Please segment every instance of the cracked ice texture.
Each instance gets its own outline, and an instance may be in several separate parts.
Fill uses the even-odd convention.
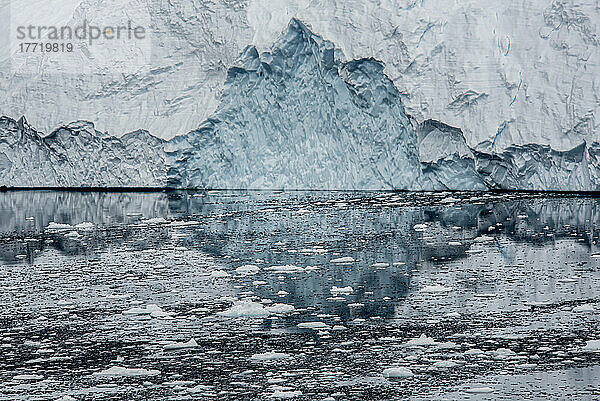
[[[165,149],[174,161],[170,171],[170,185],[178,187],[213,188],[408,189],[421,189],[421,175],[416,134],[403,108],[399,93],[390,80],[382,73],[383,65],[374,59],[363,59],[342,63],[333,44],[312,33],[300,21],[293,19],[269,52],[259,54],[254,46],[248,47],[235,65],[229,71],[221,104],[214,115],[198,129],[171,141]]]
[[[94,125],[88,122],[75,122],[59,128],[48,135],[43,137],[22,118],[18,121],[0,116],[0,185],[22,187],[164,187],[166,180],[166,156],[163,150],[163,140],[154,137],[144,130],[129,133],[120,138],[112,137],[95,130]]]
[[[0,101],[2,113],[16,117],[26,115],[34,126],[45,132],[75,120],[94,121],[98,129],[118,136],[133,130],[145,129],[166,139],[192,130],[213,113],[219,103],[228,68],[248,43],[254,43],[260,52],[267,50],[292,17],[297,17],[343,50],[345,61],[371,56],[384,62],[386,73],[402,93],[406,111],[420,122],[432,119],[463,129],[468,145],[473,147],[484,141],[492,141],[496,150],[501,151],[510,146],[537,143],[559,150],[569,150],[585,140],[590,143],[597,138],[598,124],[595,117],[600,110],[600,53],[600,9],[593,0],[479,2],[474,0],[454,1],[426,0],[336,1],[332,0],[164,1],[139,0],[134,2],[134,9],[144,10],[151,16],[152,44],[150,65],[140,66],[140,71],[121,74],[111,69],[84,74],[47,72],[48,59],[39,64],[40,71],[13,72],[6,63],[0,69]],[[111,6],[94,0],[74,4],[73,21],[91,20],[112,10],[119,12],[118,1]],[[87,60],[92,66],[101,59]]]

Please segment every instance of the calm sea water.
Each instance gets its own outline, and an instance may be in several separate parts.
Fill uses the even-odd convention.
[[[32,191],[0,193],[0,400],[250,400],[288,398],[300,400],[493,399],[598,399],[600,395],[600,222],[600,199],[585,197],[552,197],[464,193],[424,194],[354,192],[245,192],[93,193]]]

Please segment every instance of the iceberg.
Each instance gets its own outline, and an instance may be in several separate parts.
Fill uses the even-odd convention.
[[[168,142],[166,150],[172,161],[169,171],[169,185],[176,187],[211,188],[300,189],[421,189],[421,177],[416,134],[400,100],[400,94],[391,81],[383,72],[384,64],[371,58],[342,62],[334,45],[313,33],[299,20],[293,19],[270,52],[259,53],[254,46],[247,47],[233,68],[229,69],[221,103],[215,114],[196,130]]]
[[[28,124],[24,117],[16,121],[8,117],[0,117],[0,187],[78,187],[119,188],[142,187],[189,189],[282,189],[476,191],[497,190],[600,191],[600,143],[584,142],[569,150],[555,150],[550,145],[516,144],[499,147],[496,138],[471,146],[462,129],[434,120],[418,121],[406,111],[403,95],[386,74],[384,63],[371,57],[345,61],[343,52],[331,42],[314,33],[300,20],[293,18],[269,51],[260,52],[256,46],[248,46],[228,70],[220,103],[215,112],[196,129],[168,140],[161,139],[144,130],[131,132],[119,138],[97,130],[92,122],[78,121],[59,127],[46,136]]]

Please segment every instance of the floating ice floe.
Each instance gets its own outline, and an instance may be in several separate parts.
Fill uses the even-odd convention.
[[[302,392],[300,391],[282,391],[278,390],[273,393],[269,395],[268,394],[268,398],[279,399],[289,399],[302,396]]]
[[[48,230],[57,230],[55,231],[64,230],[72,230],[74,227],[71,225],[62,223],[50,222],[48,226],[47,227]]]
[[[500,360],[504,360],[512,358],[516,356],[516,352],[506,348],[498,348],[498,349],[494,351],[490,351],[489,354],[491,354],[493,359]]]
[[[114,366],[100,372],[93,373],[94,376],[121,376],[125,377],[144,376],[152,376],[159,375],[161,372],[158,370],[139,368],[127,368],[118,366]]]
[[[582,346],[582,351],[589,352],[600,352],[600,340],[589,340],[585,343],[587,344],[583,347]]]
[[[91,230],[94,228],[94,224],[90,222],[83,222],[76,225],[75,226],[76,229],[81,230]]]
[[[193,348],[199,347],[195,339],[193,338],[186,342],[180,343],[174,342],[176,343],[166,344],[163,348],[166,350],[175,350]]]
[[[210,277],[215,278],[223,278],[230,277],[231,275],[231,274],[223,270],[215,270],[211,272]]]
[[[371,265],[371,267],[376,268],[384,268],[389,267],[389,263],[382,262],[378,262]]]
[[[383,376],[386,378],[405,378],[414,376],[414,374],[410,369],[402,367],[398,367],[394,368],[388,368],[383,371]]]
[[[417,338],[408,341],[403,345],[411,347],[424,346],[431,346],[439,344],[433,338],[429,337],[424,334],[421,334],[421,336]]]
[[[270,266],[265,269],[276,273],[281,273],[288,274],[304,272],[306,270],[303,268],[298,266],[292,265],[284,265],[280,266]]]
[[[450,246],[462,246],[462,243],[458,241],[449,241],[448,244]]]
[[[43,376],[38,375],[34,374],[21,374],[13,377],[14,380],[39,380],[43,379]]]
[[[144,315],[148,315],[155,318],[167,318],[167,319],[172,317],[172,313],[163,311],[158,305],[154,304],[149,304],[142,308],[137,307],[131,308],[122,312],[123,315],[137,316]]]
[[[193,393],[205,393],[213,390],[213,387],[208,385],[202,385],[200,384],[193,387],[187,389],[188,392]]]
[[[286,359],[290,357],[290,355],[285,353],[271,351],[269,352],[262,353],[258,354],[255,354],[250,357],[250,361],[257,362],[265,362],[279,360]]]
[[[572,310],[574,312],[582,313],[593,312],[595,311],[595,305],[593,304],[585,304],[574,307]]]
[[[465,390],[466,393],[479,394],[491,393],[494,392],[494,389],[490,387],[473,387],[475,388],[470,388]]]
[[[476,237],[474,240],[474,242],[485,242],[492,241],[494,238],[490,236],[482,235],[483,236]]]
[[[350,286],[345,287],[341,287],[333,286],[330,290],[331,294],[333,295],[346,294],[350,294],[354,291],[352,287]]]
[[[453,368],[459,365],[459,364],[453,361],[449,360],[442,360],[444,361],[439,361],[435,362],[432,366],[435,368],[444,369],[449,368]]]
[[[336,258],[329,261],[332,263],[350,263],[355,262],[355,259],[351,257],[339,257],[341,258]]]
[[[230,308],[224,311],[218,313],[218,315],[231,318],[242,317],[258,318],[267,317],[273,314],[277,315],[280,314],[284,314],[293,312],[296,309],[291,305],[280,303],[276,303],[266,307],[262,304],[250,301],[238,301]]]
[[[286,304],[280,303],[275,303],[265,308],[271,313],[274,314],[284,314],[293,312],[295,310],[294,306]]]
[[[257,274],[260,270],[259,266],[247,264],[249,265],[243,265],[237,268],[236,267],[236,272],[243,275],[252,275]]]
[[[217,314],[221,316],[233,318],[240,317],[253,317],[255,318],[266,317],[270,315],[270,312],[261,304],[249,301],[238,301],[230,308]]]
[[[329,328],[329,326],[323,322],[317,321],[313,322],[304,322],[297,324],[297,327],[303,329],[324,330],[330,329]]]
[[[443,286],[441,285],[432,285],[424,287],[420,291],[420,292],[427,293],[441,293],[448,292],[452,291],[452,288]]]
[[[470,356],[475,355],[479,355],[484,353],[484,351],[480,349],[474,348],[472,349],[467,350],[462,354]]]
[[[168,223],[168,222],[165,218],[159,217],[155,218],[153,218],[142,220],[141,222],[145,224],[155,224],[155,225]]]
[[[425,224],[417,224],[413,226],[413,229],[416,231],[425,231],[427,229],[427,225]]]

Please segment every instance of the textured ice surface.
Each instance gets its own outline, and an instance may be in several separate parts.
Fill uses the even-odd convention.
[[[139,72],[123,74],[111,65],[113,58],[82,58],[86,68],[97,66],[95,73],[57,73],[52,68],[52,58],[30,63],[30,72],[13,71],[7,63],[0,67],[0,101],[2,112],[15,118],[25,114],[34,126],[45,132],[75,120],[94,120],[99,130],[118,135],[143,128],[166,139],[194,129],[217,108],[228,68],[245,46],[251,43],[261,52],[268,49],[292,17],[297,17],[343,50],[345,61],[372,56],[385,63],[387,74],[403,94],[407,111],[419,121],[434,119],[462,129],[470,146],[495,138],[500,150],[513,144],[540,143],[561,151],[571,149],[585,139],[590,143],[597,137],[600,89],[599,10],[595,0],[547,1],[543,0],[498,2],[423,0],[341,1],[319,0],[178,1],[142,0],[134,2],[68,1],[61,9],[70,10],[72,22],[114,19],[124,8],[152,16],[152,57],[150,66],[142,65]],[[15,9],[30,4],[39,9],[41,4],[18,0],[12,0]]]
[[[269,52],[259,54],[255,47],[247,47],[234,67],[229,70],[221,104],[215,114],[197,130],[172,140],[166,149],[175,160],[170,172],[170,185],[178,187],[217,188],[408,189],[420,189],[421,170],[419,165],[416,135],[400,101],[400,94],[383,72],[383,65],[372,58],[341,63],[334,45],[309,31],[300,21],[293,20]]]
[[[138,131],[127,134],[120,138],[111,137],[95,130],[93,124],[85,122],[76,122],[57,129],[47,136],[42,137],[22,118],[18,122],[3,116],[0,120],[0,185],[13,186],[29,186],[78,187],[82,186],[111,187],[130,187],[137,186],[160,187],[165,186],[166,168],[166,159],[163,149],[163,140],[157,138],[144,131]]]
[[[144,131],[136,131],[117,138],[98,131],[89,122],[75,122],[55,130],[48,136],[40,135],[22,119],[17,121],[5,117],[0,120],[0,185],[10,186],[135,187],[294,189],[326,189],[485,190],[489,188],[551,190],[598,190],[600,186],[600,145],[596,142],[581,142],[585,135],[566,142],[579,144],[571,149],[561,151],[537,144],[499,146],[509,125],[504,124],[493,137],[472,148],[464,134],[466,127],[456,128],[435,120],[421,122],[405,112],[406,98],[384,72],[384,64],[372,58],[343,61],[344,55],[334,44],[313,33],[300,21],[293,19],[268,51],[260,52],[253,46],[247,47],[228,70],[220,106],[199,128],[165,142]]]

